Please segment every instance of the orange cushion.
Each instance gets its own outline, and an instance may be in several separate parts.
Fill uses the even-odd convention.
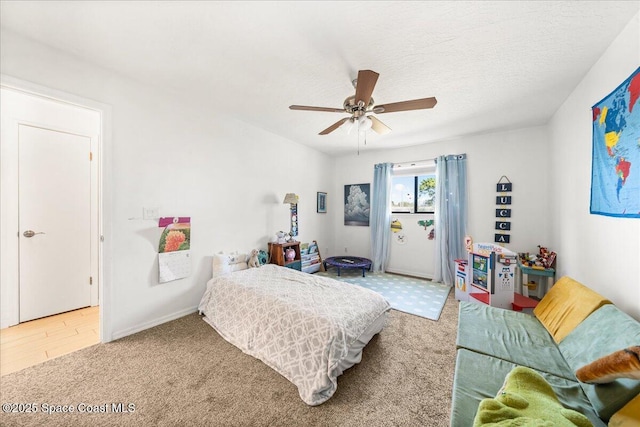
[[[640,423],[640,394],[639,394],[611,417],[608,424],[609,427],[637,427]]]
[[[579,324],[594,311],[606,304],[612,303],[599,294],[567,276],[564,276],[557,281],[543,298],[534,310],[534,314],[552,336],[555,342],[559,343]]]

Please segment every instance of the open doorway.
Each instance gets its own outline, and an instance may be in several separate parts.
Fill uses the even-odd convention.
[[[27,84],[10,82],[3,76],[1,91],[2,146],[0,150],[0,167],[2,182],[0,190],[0,222],[2,241],[0,283],[2,316],[0,320],[3,350],[25,350],[22,359],[29,359],[37,363],[44,357],[49,358],[66,353],[75,347],[82,348],[91,343],[110,340],[104,333],[104,285],[102,263],[102,162],[104,118],[105,112],[98,108],[83,105],[82,100],[42,88],[35,90]],[[44,349],[39,354],[33,355],[32,348]]]

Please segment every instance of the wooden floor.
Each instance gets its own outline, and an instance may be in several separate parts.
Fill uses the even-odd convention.
[[[4,329],[0,329],[0,375],[5,375],[65,354],[99,343],[99,307],[95,306],[64,313],[23,323]]]

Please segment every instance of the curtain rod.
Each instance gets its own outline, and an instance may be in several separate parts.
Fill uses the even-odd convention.
[[[413,161],[398,163],[393,163],[393,167],[411,167],[420,166],[424,164],[433,163],[431,164],[435,163],[435,159],[424,159],[426,160]]]

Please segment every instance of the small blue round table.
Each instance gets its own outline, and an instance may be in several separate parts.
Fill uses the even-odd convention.
[[[340,276],[340,268],[362,268],[362,276],[365,277],[365,270],[370,270],[372,262],[366,258],[350,256],[343,256],[341,257],[330,257],[324,260],[323,265],[324,263],[325,270],[327,270],[327,266],[331,266],[336,267],[338,272],[338,276]]]

